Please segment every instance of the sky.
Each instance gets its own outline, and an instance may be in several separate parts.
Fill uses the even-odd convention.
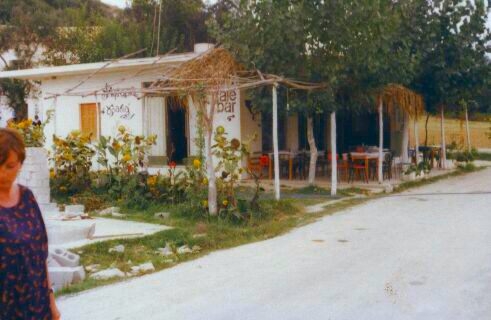
[[[108,4],[117,6],[121,8],[123,8],[128,5],[126,4],[130,1],[126,0],[101,0],[101,2]],[[205,0],[205,2],[212,3],[216,1],[217,0]]]

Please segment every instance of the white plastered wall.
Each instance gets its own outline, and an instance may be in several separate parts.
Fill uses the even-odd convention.
[[[262,141],[261,118],[261,112],[254,113],[247,108],[245,100],[245,94],[242,93],[240,103],[241,123],[240,121],[241,133],[241,139],[245,142],[250,141],[249,146],[251,153],[258,152],[262,152]],[[251,140],[254,136],[256,139]]]
[[[61,77],[43,80],[40,89],[40,97],[37,102],[33,101],[29,102],[29,115],[33,115],[37,109],[43,122],[46,112],[51,109],[55,110],[52,120],[45,128],[46,141],[45,148],[51,151],[53,134],[65,138],[71,131],[80,129],[80,105],[86,103],[96,103],[100,105],[99,114],[99,133],[104,136],[115,135],[119,126],[124,125],[134,134],[145,135],[144,112],[144,99],[133,96],[106,97],[102,94],[83,96],[71,96],[61,95],[54,98],[49,98],[54,94],[61,94],[74,87],[87,77],[87,75]],[[241,95],[239,91],[229,91],[221,96],[221,100],[215,115],[214,127],[223,126],[230,139],[235,138],[242,140],[241,127]],[[158,74],[143,76],[121,82],[122,78],[130,78],[136,72],[134,70],[124,72],[104,73],[93,77],[73,92],[92,92],[97,89],[101,89],[108,85],[114,89],[123,88],[141,88],[142,83],[156,80]],[[198,152],[195,142],[197,131],[197,113],[192,101],[189,105],[188,116],[189,147],[190,155],[194,155]]]

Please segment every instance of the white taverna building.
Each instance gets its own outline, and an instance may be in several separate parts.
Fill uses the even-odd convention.
[[[163,166],[169,161],[174,161],[179,165],[184,159],[197,153],[197,149],[194,142],[197,135],[196,112],[191,100],[184,101],[176,98],[141,93],[141,89],[150,86],[156,81],[162,78],[165,69],[193,59],[211,48],[211,44],[196,44],[194,52],[168,55],[159,57],[121,60],[105,62],[49,67],[0,72],[0,78],[12,78],[39,82],[39,95],[36,100],[30,101],[28,107],[30,119],[37,113],[43,122],[48,110],[54,110],[53,118],[45,129],[46,141],[45,148],[51,149],[53,135],[65,137],[73,130],[79,130],[83,133],[92,133],[95,139],[100,136],[116,136],[118,126],[122,125],[128,128],[133,135],[157,135],[157,144],[151,148],[149,159],[151,167],[158,168]],[[243,140],[251,136],[259,128],[252,115],[245,106],[243,97],[239,91],[231,91],[220,95],[221,100],[215,117],[214,126],[223,126],[230,137]]]
[[[96,139],[101,136],[115,136],[119,126],[123,125],[136,135],[157,135],[157,143],[149,153],[149,172],[153,174],[158,170],[164,168],[169,161],[175,161],[179,166],[186,158],[198,154],[195,142],[197,135],[197,112],[191,100],[145,92],[158,80],[165,79],[166,70],[196,58],[212,48],[212,44],[196,44],[193,52],[146,58],[40,68],[0,72],[0,78],[11,78],[34,81],[38,84],[38,97],[28,101],[29,118],[37,114],[44,122],[47,110],[54,110],[53,120],[45,127],[46,148],[51,149],[53,135],[65,137],[73,130],[89,133]],[[246,99],[245,91],[231,90],[220,94],[218,108],[214,118],[214,127],[223,126],[230,137],[246,141],[256,134],[256,138],[249,147],[253,153],[271,155],[273,150],[273,121],[271,113],[256,113]],[[339,154],[349,152],[356,146],[378,146],[378,117],[376,112],[368,110],[366,112],[356,113],[341,110],[337,116],[337,150]],[[297,151],[308,150],[307,133],[307,120],[304,115],[289,111],[287,106],[278,117],[278,150],[293,154]],[[403,135],[408,135],[409,119],[396,108],[389,116],[390,111],[384,108],[384,147],[400,155],[403,148]],[[325,159],[330,147],[330,135],[329,114],[325,113],[314,116],[313,127],[316,144]]]

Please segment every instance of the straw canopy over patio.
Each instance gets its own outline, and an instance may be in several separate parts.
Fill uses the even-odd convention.
[[[207,167],[208,175],[208,201],[210,213],[215,215],[217,211],[216,202],[217,193],[215,172],[211,147],[212,141],[214,118],[217,107],[219,92],[250,89],[265,86],[272,86],[273,135],[275,176],[275,193],[276,199],[280,199],[280,185],[278,139],[278,111],[277,86],[282,85],[301,90],[321,90],[325,88],[325,84],[312,83],[293,80],[270,74],[263,74],[258,70],[248,71],[234,59],[232,55],[224,48],[212,48],[201,55],[184,63],[163,75],[162,79],[154,83],[147,89],[149,93],[154,93],[170,95],[190,96],[199,114],[198,120],[205,130]]]

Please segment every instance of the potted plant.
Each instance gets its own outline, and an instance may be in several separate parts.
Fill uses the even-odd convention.
[[[431,170],[431,166],[429,162],[427,161],[421,161],[418,165],[416,169],[416,176],[420,176],[423,177],[428,176]]]
[[[408,166],[404,172],[402,179],[404,181],[412,181],[416,180],[416,173],[417,169],[415,165],[413,164],[412,164]]]
[[[52,115],[52,111],[48,111],[46,121],[43,123],[34,125],[32,119],[26,119],[16,123],[10,122],[8,126],[10,128],[18,131],[23,138],[26,148],[26,158],[23,164],[22,169],[17,179],[19,183],[30,188],[36,198],[38,203],[41,205],[50,203],[49,171],[48,162],[48,155],[47,150],[43,148],[45,140],[44,129],[51,119]]]

